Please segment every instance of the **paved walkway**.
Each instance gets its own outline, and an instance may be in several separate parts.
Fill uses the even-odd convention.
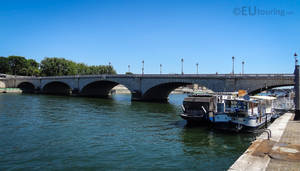
[[[270,155],[271,159],[270,162],[266,170],[268,171],[272,171],[276,170],[281,171],[300,171],[300,121],[289,121],[287,126],[279,142],[272,148],[277,150],[278,151],[280,150],[279,154],[271,156]]]
[[[267,135],[268,134],[264,133],[258,137],[246,151],[229,169],[230,171],[235,170],[245,170],[249,171],[253,170],[282,171],[289,170],[296,171],[300,171],[300,121],[292,121],[294,113],[287,113],[282,116],[274,121],[268,128],[272,131],[272,136],[269,141]]]

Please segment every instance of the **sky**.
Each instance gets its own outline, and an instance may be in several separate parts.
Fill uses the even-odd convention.
[[[46,57],[60,57],[90,65],[106,65],[110,62],[119,74],[123,74],[128,71],[128,64],[132,73],[141,73],[142,61],[145,60],[145,74],[158,74],[162,63],[162,72],[165,74],[181,72],[181,59],[184,59],[183,67],[186,74],[196,74],[196,63],[199,63],[199,73],[207,74],[212,73],[230,73],[232,69],[232,56],[235,56],[235,73],[241,73],[242,61],[245,61],[245,73],[292,73],[294,69],[294,53],[300,53],[300,1],[292,0],[187,0],[141,0],[137,1],[125,0],[0,0],[0,56],[19,55],[40,61]]]

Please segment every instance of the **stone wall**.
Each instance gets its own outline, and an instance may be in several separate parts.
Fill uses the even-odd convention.
[[[0,88],[6,88],[6,87],[4,82],[0,81]]]

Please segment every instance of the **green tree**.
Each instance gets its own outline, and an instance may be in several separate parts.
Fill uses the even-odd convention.
[[[27,71],[26,71],[28,76],[39,76],[39,63],[32,59],[28,59],[27,62]]]
[[[102,65],[95,66],[93,65],[94,66],[89,66],[89,75],[105,74],[116,74],[116,72],[113,68],[112,66],[108,66]]]
[[[54,57],[50,58],[47,57],[42,60],[40,64],[32,59],[28,59],[28,61],[25,57],[19,56],[10,56],[8,57],[0,57],[0,73],[4,73],[17,75],[36,76],[53,76],[76,75],[86,75],[109,74],[116,74],[116,72],[111,65],[107,66],[108,65],[97,65],[89,66],[83,63],[76,63],[72,61],[67,59]]]
[[[10,73],[10,69],[8,61],[8,58],[4,57],[0,57],[0,73],[2,73],[6,74]]]
[[[38,68],[39,67],[39,63],[37,62],[33,59],[28,59],[27,61],[27,65],[30,66],[34,68]]]
[[[117,74],[113,67],[111,66],[106,66],[107,68],[107,73],[110,74]]]
[[[26,67],[27,65],[27,61],[25,57],[19,56],[9,56],[8,59],[8,65],[10,68],[10,74],[17,75],[27,75],[27,71]]]
[[[42,76],[57,76],[72,75],[76,75],[77,73],[77,66],[75,62],[62,58],[58,58],[54,57],[55,58],[45,58],[45,59],[41,61],[40,71]]]
[[[82,63],[78,63],[76,67],[77,69],[77,75],[88,75],[90,73],[90,69],[86,64]]]

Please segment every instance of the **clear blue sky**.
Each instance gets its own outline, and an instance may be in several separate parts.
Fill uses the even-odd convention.
[[[145,73],[159,73],[159,65],[163,64],[163,73],[180,73],[180,59],[184,57],[184,73],[196,73],[196,63],[199,62],[199,73],[231,73],[231,57],[236,56],[235,72],[241,72],[241,62],[245,59],[245,73],[292,73],[294,64],[293,53],[300,53],[300,1],[290,0],[209,0],[205,1],[197,0],[192,1],[186,0],[163,0],[159,1],[151,0],[147,1],[95,0],[0,0],[0,56],[19,55],[39,61],[46,57],[62,57],[91,65],[98,65],[112,63],[119,74],[127,71],[130,63],[132,72],[141,73],[141,61],[145,59]],[[253,12],[256,7],[256,12],[254,16],[249,16],[249,12]],[[280,13],[275,10],[282,10],[286,13]],[[268,14],[261,13],[270,11]]]

